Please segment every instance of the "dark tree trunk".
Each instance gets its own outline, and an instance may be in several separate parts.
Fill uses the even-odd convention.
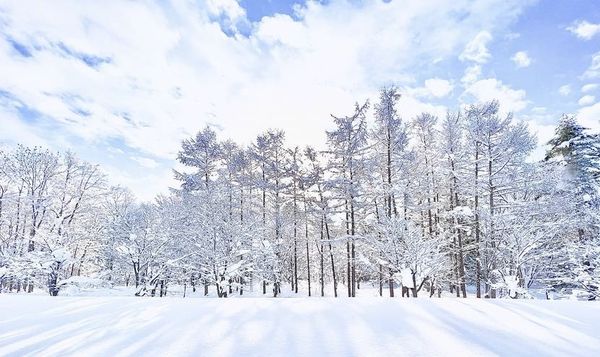
[[[379,295],[382,296],[383,294],[383,275],[382,266],[383,265],[379,264],[379,284]]]
[[[59,263],[54,263],[52,269],[53,270],[49,273],[48,280],[48,288],[50,296],[57,296],[59,291],[59,287],[57,286],[58,274],[58,270],[60,267],[55,265]]]
[[[413,293],[413,297],[415,297],[416,299],[418,291],[417,290],[416,277],[416,273],[412,273],[413,288],[412,289]]]
[[[321,226],[320,237],[321,239],[319,252],[320,254],[320,279],[321,295],[323,298],[324,294],[324,247],[323,240],[324,232],[323,234],[324,226],[324,221],[325,220],[321,219]]]
[[[479,198],[478,187],[479,165],[479,142],[476,143],[475,162],[475,195],[474,199],[475,217],[475,229],[476,251],[476,297],[481,299],[481,257],[479,244],[480,242],[479,213]]]
[[[298,294],[298,255],[297,250],[298,252],[297,243],[297,207],[295,183],[294,186],[294,197],[293,201],[294,209],[293,235],[294,248],[293,265],[293,270],[294,268],[293,275],[294,293]]]
[[[311,294],[311,279],[310,260],[309,247],[308,236],[307,239],[306,244],[306,248],[307,268],[307,273],[308,291],[308,295],[310,298]]]
[[[495,270],[495,250],[496,246],[495,241],[495,235],[494,228],[495,230],[494,221],[494,198],[495,190],[492,177],[493,173],[492,168],[492,162],[490,149],[488,147],[488,183],[490,192],[489,195],[490,224],[489,240],[491,247],[491,270]],[[496,289],[491,287],[490,292],[490,298],[496,298]]]
[[[353,240],[352,242],[351,247],[351,251],[352,267],[351,265],[352,273],[351,275],[352,279],[352,297],[356,297],[356,285],[357,281],[356,276],[356,265],[355,260],[356,262],[355,244]]]
[[[161,279],[160,282],[160,288],[159,297],[162,297],[166,295],[165,290],[165,283],[164,279]]]
[[[337,279],[335,267],[335,263],[334,258],[333,251],[330,239],[330,235],[327,221],[325,221],[325,226],[327,238],[329,242],[328,247],[329,245],[329,250],[331,263],[332,275],[334,291],[334,297],[338,297],[337,286]]]
[[[352,288],[350,283],[351,277],[351,267],[350,258],[351,260],[350,251],[350,243],[349,240],[346,244],[346,254],[347,261],[346,282],[348,298],[352,296]]]
[[[356,297],[356,257],[354,237],[355,233],[355,213],[354,209],[353,198],[351,194],[350,208],[351,228],[351,234],[352,238],[351,245],[351,264],[352,262],[351,268],[352,272],[351,277],[351,282],[352,290],[351,288],[352,297]],[[352,179],[352,172],[351,174],[351,181]]]
[[[394,287],[393,272],[391,268],[389,268],[389,277],[388,281],[389,287],[389,293],[390,297],[394,298]]]

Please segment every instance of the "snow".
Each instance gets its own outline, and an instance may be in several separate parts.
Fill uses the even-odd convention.
[[[460,217],[472,217],[473,215],[473,213],[470,207],[466,206],[458,206],[454,208],[452,212],[455,216]]]
[[[56,262],[64,262],[70,259],[71,258],[70,254],[66,248],[60,248],[53,251],[52,254],[53,257]]]
[[[508,355],[566,355],[573,356],[596,355],[600,348],[600,304],[591,302],[565,301],[514,300],[365,298],[355,299],[307,298],[287,299],[204,299],[109,297],[58,297],[5,294],[0,296],[0,356],[45,355],[126,356],[130,355],[161,356],[209,355],[214,356],[310,356],[314,355],[351,356]]]
[[[409,288],[414,288],[414,282],[413,284],[412,274],[411,270],[407,268],[403,268],[401,271],[401,282],[404,287]]]

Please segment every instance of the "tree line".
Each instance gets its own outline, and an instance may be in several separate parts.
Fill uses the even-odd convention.
[[[526,125],[501,112],[498,101],[473,104],[440,118],[427,112],[405,121],[396,110],[400,94],[394,87],[382,89],[373,106],[368,101],[357,105],[346,115],[332,116],[333,125],[323,149],[287,146],[283,130],[269,130],[257,136],[251,145],[243,146],[229,140],[220,140],[210,125],[183,142],[177,160],[187,168],[173,172],[180,185],[151,203],[138,203],[127,189],[109,186],[99,167],[80,161],[73,155],[20,146],[2,153],[0,164],[0,290],[5,291],[30,291],[36,286],[43,286],[56,296],[62,287],[89,277],[102,284],[136,286],[136,295],[165,295],[172,284],[224,298],[256,288],[266,295],[279,296],[284,288],[310,296],[355,296],[363,284],[376,287],[383,296],[439,296],[444,291],[460,296],[528,298],[532,291],[541,291],[549,297],[575,296],[586,299],[598,299],[600,279],[600,137],[580,126],[574,116],[562,115],[544,160],[536,162],[529,159],[537,143]]]

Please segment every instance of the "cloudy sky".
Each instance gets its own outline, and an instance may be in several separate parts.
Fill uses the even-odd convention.
[[[441,115],[464,104],[498,97],[504,110],[514,112],[517,119],[527,122],[541,141],[547,141],[561,112],[578,113],[583,125],[600,130],[600,7],[597,0],[330,0],[326,1],[280,0],[175,0],[171,1],[89,0],[55,1],[1,0],[0,5],[0,141],[9,146],[19,143],[73,151],[85,160],[101,164],[113,182],[128,186],[142,199],[150,199],[173,183],[171,170],[181,141],[206,125],[213,125],[222,137],[248,144],[260,132],[269,128],[283,128],[291,145],[324,145],[324,130],[331,127],[330,113],[342,115],[351,111],[354,102],[376,97],[378,87],[393,84],[403,89],[399,111],[406,120],[425,110]]]

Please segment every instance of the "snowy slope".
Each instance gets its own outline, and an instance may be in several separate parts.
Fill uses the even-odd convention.
[[[574,301],[492,301],[469,299],[400,299],[366,298],[354,300],[316,299],[173,299],[118,297],[57,297],[0,295],[0,356],[42,355],[47,356],[61,355],[100,356],[124,355],[174,356],[183,355],[206,356],[354,356],[505,355],[551,355],[588,356],[600,354],[600,304]]]

